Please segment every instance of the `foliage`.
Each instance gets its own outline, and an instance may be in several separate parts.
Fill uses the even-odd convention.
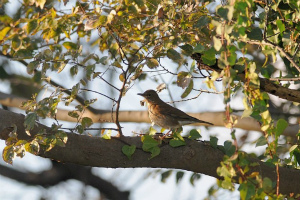
[[[22,105],[28,109],[24,124],[29,135],[39,118],[56,118],[59,105],[69,106],[72,110],[68,112],[69,117],[76,119],[76,125],[71,130],[80,134],[84,133],[96,122],[83,114],[92,110],[91,106],[97,99],[82,100],[79,95],[84,92],[93,92],[112,101],[114,111],[119,112],[122,99],[133,84],[150,78],[148,71],[162,70],[176,77],[174,84],[183,89],[181,97],[185,100],[192,91],[199,91],[200,95],[203,91],[195,86],[197,81],[204,79],[207,86],[216,92],[215,82],[222,80],[224,95],[224,106],[226,111],[225,126],[233,130],[237,121],[232,115],[231,103],[238,91],[243,93],[244,117],[250,116],[258,121],[264,134],[256,142],[256,146],[267,145],[266,151],[259,157],[273,166],[287,165],[294,168],[300,168],[300,148],[298,140],[283,153],[279,153],[281,135],[288,125],[287,119],[275,119],[270,110],[270,98],[268,93],[277,94],[275,90],[262,89],[262,81],[266,81],[285,91],[294,80],[294,88],[299,88],[299,60],[300,4],[296,1],[265,1],[241,0],[231,1],[226,5],[218,5],[214,7],[210,0],[197,3],[197,1],[133,0],[112,0],[94,1],[82,0],[75,3],[64,0],[63,4],[59,1],[24,0],[13,17],[4,12],[0,17],[0,40],[1,56],[18,61],[25,65],[32,81],[42,89],[53,88],[53,93],[37,100],[37,94],[33,94],[32,99]],[[277,188],[278,184],[257,174],[246,174],[250,167],[248,157],[238,149],[235,134],[232,130],[232,141],[226,141],[222,149],[226,155],[218,170],[218,175],[225,179],[218,181],[218,186],[230,190],[234,189],[233,183],[238,181],[241,199],[265,198],[266,196],[280,198]],[[42,130],[30,141],[16,139],[16,130],[12,131],[3,153],[3,159],[10,164],[15,156],[23,156],[25,151],[36,153],[42,148],[48,151],[56,145],[64,146],[67,141],[67,135],[59,129],[64,125],[57,121],[52,127],[53,132],[50,136]],[[69,75],[80,79],[76,84],[68,88],[64,88],[52,81],[49,76],[50,72],[59,74],[68,70]],[[142,150],[151,153],[151,158],[160,155],[160,143],[149,135],[144,135]],[[104,90],[94,91],[86,89],[93,80],[101,80],[119,94],[112,97],[104,94]],[[175,134],[169,145],[179,147],[186,144],[180,134]],[[134,159],[135,146],[125,145],[121,151],[130,159]],[[106,80],[105,76],[111,69],[119,79],[116,85]],[[11,78],[8,68],[1,67],[1,79]],[[117,113],[112,120],[116,123],[119,136],[123,134]],[[169,67],[163,66],[161,60],[165,58],[173,62],[175,66]],[[189,139],[197,139],[202,136],[195,130],[191,130]],[[219,148],[217,137],[211,137],[210,144],[213,148]],[[103,136],[106,140],[111,138],[111,129]],[[283,62],[281,69],[274,63],[279,60]],[[177,183],[181,180],[183,173],[177,173]],[[235,180],[236,174],[242,174],[243,179]],[[76,99],[80,104],[74,107],[70,106]],[[297,110],[291,101],[285,104]],[[203,70],[210,70],[209,74],[204,74]],[[286,159],[282,159],[285,153],[289,153]],[[4,1],[3,6],[8,6],[8,2]],[[198,179],[196,175],[190,181]],[[191,57],[195,60],[190,64]],[[263,56],[262,61],[258,55]]]

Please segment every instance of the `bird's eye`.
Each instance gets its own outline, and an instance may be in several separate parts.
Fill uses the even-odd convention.
[[[149,97],[152,95],[150,94],[146,95]]]

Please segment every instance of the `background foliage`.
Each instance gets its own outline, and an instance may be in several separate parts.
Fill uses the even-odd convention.
[[[239,0],[226,2],[202,1],[128,0],[78,1],[32,0],[24,0],[19,3],[18,10],[11,16],[8,11],[12,3],[8,1],[2,1],[0,21],[0,45],[2,58],[0,77],[3,81],[8,79],[12,94],[32,99],[23,104],[27,113],[25,125],[29,135],[37,120],[50,117],[55,120],[52,126],[53,134],[47,135],[43,129],[32,141],[18,140],[14,126],[3,152],[3,159],[10,164],[15,156],[23,157],[26,151],[35,154],[41,149],[48,151],[57,145],[64,146],[67,141],[67,135],[62,128],[81,134],[93,129],[92,124],[101,122],[84,115],[88,112],[115,111],[110,121],[116,124],[116,128],[106,129],[98,129],[105,139],[110,139],[112,134],[123,135],[118,114],[127,91],[144,81],[154,80],[159,84],[159,80],[150,75],[154,72],[159,72],[160,76],[175,76],[173,84],[183,89],[181,95],[181,99],[197,98],[203,93],[222,93],[224,97],[224,107],[226,112],[225,127],[231,129],[231,140],[226,141],[223,145],[226,156],[217,171],[219,176],[224,178],[218,181],[218,186],[212,188],[209,195],[213,195],[216,188],[220,187],[231,191],[235,189],[233,182],[239,182],[240,199],[265,198],[284,198],[279,192],[279,179],[276,183],[267,178],[262,179],[258,173],[249,174],[249,157],[240,151],[235,132],[236,119],[232,114],[231,102],[238,96],[242,96],[244,108],[242,117],[252,117],[259,122],[263,135],[256,141],[256,146],[268,145],[259,158],[278,170],[279,165],[298,169],[300,164],[299,134],[292,137],[283,136],[283,132],[290,123],[298,122],[297,115],[289,115],[299,112],[299,61],[300,1],[273,0],[267,1]],[[151,153],[151,157],[159,156],[159,143],[146,134],[143,138],[143,150]],[[71,128],[57,119],[57,111],[61,106],[70,107],[68,114],[76,122]],[[63,79],[59,82],[52,81],[51,77],[66,71],[78,82],[67,88],[62,86]],[[30,76],[22,77],[12,71],[7,63],[15,60],[26,66],[27,72]],[[121,150],[130,160],[135,151],[135,146],[125,145]],[[186,144],[180,135],[176,135],[169,145],[176,147]],[[93,104],[103,98],[111,101],[110,105],[105,104],[99,109],[94,109]],[[90,87],[97,80],[106,86],[95,90]],[[204,81],[210,90],[204,90],[198,87],[198,81]],[[198,132],[194,130],[189,134],[192,139],[198,139]],[[211,137],[210,144],[217,147],[217,138]],[[162,62],[167,59],[174,64],[166,66]],[[217,89],[216,84],[222,81],[222,90]],[[41,91],[45,93],[42,98],[36,95]],[[238,180],[234,180],[237,174],[242,176]],[[199,177],[193,174],[192,182]],[[191,92],[197,93],[196,97],[191,97]],[[74,100],[80,103],[73,107]],[[93,98],[91,93],[101,98]],[[166,171],[161,177],[167,177]],[[182,174],[177,174],[178,181]]]

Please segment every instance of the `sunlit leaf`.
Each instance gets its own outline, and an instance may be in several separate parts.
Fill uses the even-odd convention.
[[[72,42],[64,42],[63,45],[67,50],[77,50],[78,47],[76,46],[78,45]]]

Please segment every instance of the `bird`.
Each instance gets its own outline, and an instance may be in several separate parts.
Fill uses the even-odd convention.
[[[139,93],[137,94],[143,97],[144,97],[147,104],[149,117],[152,123],[152,125],[155,124],[165,129],[169,129],[171,131],[175,130],[182,127],[184,125],[186,125],[194,123],[202,123],[210,125],[214,125],[212,123],[200,120],[187,114],[184,112],[166,103],[162,100],[161,100],[155,90],[148,90],[143,93]]]

